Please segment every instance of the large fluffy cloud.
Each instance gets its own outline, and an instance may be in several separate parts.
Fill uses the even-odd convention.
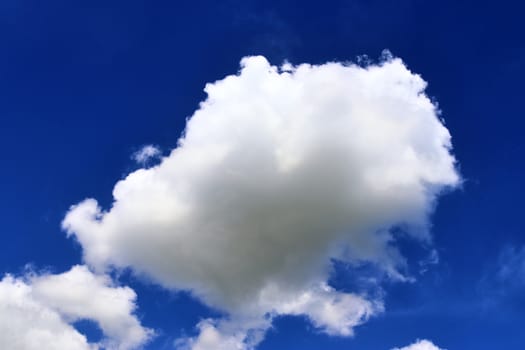
[[[45,348],[50,350],[81,349],[96,350],[100,348],[112,350],[125,350],[138,348],[152,335],[151,331],[142,327],[134,314],[136,296],[133,290],[127,287],[115,287],[108,276],[96,276],[84,266],[75,266],[70,271],[56,275],[38,275],[32,274],[23,278],[15,278],[9,275],[0,280],[0,348],[16,350],[33,350]],[[85,336],[78,332],[71,324],[79,320],[91,320],[97,323],[105,336],[99,344],[89,343]]]
[[[381,301],[334,290],[327,285],[331,259],[378,264],[393,277],[404,278],[397,269],[405,262],[394,246],[395,237],[389,231],[394,227],[402,227],[405,233],[419,240],[429,240],[428,217],[441,190],[458,184],[459,180],[451,150],[450,134],[441,121],[436,107],[424,93],[426,84],[421,77],[410,72],[400,59],[390,58],[379,64],[365,67],[338,63],[274,67],[263,56],[243,58],[240,72],[206,86],[207,98],[190,118],[176,148],[155,167],[135,171],[117,183],[113,192],[114,204],[104,211],[93,198],[72,207],[63,221],[63,228],[82,244],[85,261],[97,270],[128,267],[168,288],[189,291],[209,305],[229,313],[229,317],[219,322],[200,323],[201,337],[186,342],[198,350],[204,342],[217,341],[249,347],[260,341],[274,314],[306,315],[317,328],[330,334],[350,335],[354,326],[382,309]]]
[[[412,344],[405,347],[391,349],[394,350],[445,350],[438,347],[431,342],[431,341],[422,339],[424,340],[419,340]]]

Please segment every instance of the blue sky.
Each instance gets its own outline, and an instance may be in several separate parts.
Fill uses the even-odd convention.
[[[525,248],[521,216],[523,131],[522,105],[525,53],[521,15],[524,9],[517,1],[484,2],[430,1],[203,1],[115,2],[9,1],[0,4],[0,90],[2,169],[0,176],[0,207],[4,224],[0,238],[0,272],[24,279],[29,268],[37,275],[60,274],[85,261],[82,255],[92,247],[79,242],[79,228],[68,237],[60,226],[71,206],[87,198],[95,198],[103,210],[111,209],[113,186],[133,171],[159,163],[158,158],[139,165],[132,157],[145,145],[155,145],[165,157],[175,148],[188,119],[206,98],[203,86],[238,72],[241,57],[263,55],[272,65],[355,61],[364,54],[377,64],[385,48],[428,83],[425,93],[438,105],[452,138],[453,152],[463,184],[452,189],[445,188],[428,220],[432,240],[423,242],[404,233],[395,234],[397,250],[408,261],[403,271],[414,279],[406,282],[390,277],[375,264],[335,264],[328,283],[339,292],[364,293],[382,301],[385,311],[374,313],[366,322],[354,328],[354,337],[328,335],[304,316],[277,316],[256,349],[389,349],[406,346],[420,339],[427,339],[444,349],[518,349],[524,341],[520,326],[525,320]],[[157,333],[143,349],[173,349],[176,339],[197,336],[196,324],[203,319],[223,320],[220,297],[197,297],[165,287],[168,282],[130,258],[104,271],[93,266],[100,261],[94,258],[89,263],[94,273],[108,273],[115,280],[104,285],[131,287],[137,294],[135,315],[143,326]],[[74,323],[89,341],[98,341],[102,333],[90,322]],[[66,309],[57,311],[66,318],[96,318],[73,315]],[[128,257],[131,253],[115,248],[114,253]],[[27,285],[39,282],[26,277]]]

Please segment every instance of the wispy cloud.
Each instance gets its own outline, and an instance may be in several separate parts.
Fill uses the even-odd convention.
[[[140,149],[134,153],[133,153],[132,157],[138,164],[142,165],[146,165],[150,160],[157,159],[162,155],[161,151],[157,146],[151,145],[145,145]]]
[[[478,293],[480,293],[483,308],[502,307],[508,304],[512,310],[512,305],[517,302],[521,303],[525,302],[525,297],[523,296],[525,292],[525,246],[505,245],[501,249],[496,259],[488,263],[478,284]]]
[[[414,343],[410,345],[400,348],[394,348],[391,350],[446,350],[440,348],[431,342],[431,341],[422,339],[424,340],[418,340]]]

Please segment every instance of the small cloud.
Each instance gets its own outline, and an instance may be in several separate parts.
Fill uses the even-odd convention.
[[[438,346],[434,345],[431,341],[422,339],[424,340],[418,340],[414,343],[410,345],[400,348],[394,348],[391,350],[447,350],[445,349],[439,348]]]
[[[141,165],[145,165],[151,160],[160,158],[161,154],[162,154],[160,149],[157,146],[149,144],[144,146],[139,150],[134,153],[133,153],[132,157],[137,163]]]
[[[499,256],[498,262],[498,266],[495,277],[500,284],[517,288],[525,288],[525,247],[506,246],[502,250]]]
[[[85,261],[95,269],[129,268],[171,290],[189,290],[206,305],[224,312],[226,317],[199,325],[200,335],[185,342],[191,349],[214,345],[251,348],[260,342],[276,315],[306,316],[317,329],[330,335],[351,336],[355,327],[383,310],[382,299],[336,290],[328,286],[333,261],[373,264],[397,281],[412,281],[401,272],[407,261],[396,246],[395,227],[407,227],[407,235],[416,242],[430,244],[429,216],[442,190],[458,186],[460,179],[451,150],[451,135],[439,118],[436,107],[424,93],[427,83],[418,75],[411,72],[400,59],[384,52],[380,63],[363,66],[344,62],[331,62],[319,65],[284,63],[280,69],[261,56],[243,58],[238,73],[206,85],[207,97],[189,119],[176,148],[155,167],[132,172],[114,186],[114,205],[105,211],[95,199],[88,199],[72,207],[63,221],[63,228],[81,244]],[[148,144],[133,156],[141,164],[161,156],[158,148]]]
[[[180,350],[208,350],[212,349],[231,350],[237,350],[244,349],[246,344],[245,341],[246,335],[242,333],[232,334],[233,335],[223,334],[218,330],[214,321],[210,319],[207,319],[200,322],[197,326],[199,333],[198,337],[192,338],[190,337],[177,339],[174,343],[175,349]]]
[[[491,309],[495,307],[500,308],[504,306],[509,306],[511,310],[515,308],[512,305],[518,304],[523,305],[525,301],[525,246],[519,247],[511,245],[506,245],[501,250],[498,256],[486,267],[483,275],[478,284],[478,293],[482,294],[483,307]]]

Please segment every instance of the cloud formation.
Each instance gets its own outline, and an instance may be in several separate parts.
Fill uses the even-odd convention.
[[[95,350],[99,349],[118,350],[136,349],[146,342],[152,335],[152,331],[142,327],[134,314],[136,293],[128,287],[115,287],[109,277],[93,275],[85,266],[75,266],[70,270],[62,274],[52,275],[48,274],[40,275],[32,274],[19,279],[7,274],[0,282],[0,348],[15,350],[32,350],[41,349],[44,343],[46,349],[55,350],[73,349],[78,350]],[[71,324],[80,320],[91,320],[97,323],[104,335],[100,343],[89,343],[85,336],[77,331]]]
[[[145,145],[139,150],[134,153],[133,153],[132,157],[138,164],[142,165],[146,165],[151,159],[155,159],[160,157],[161,156],[161,152],[159,148],[153,145]]]
[[[419,340],[414,343],[405,347],[399,348],[394,348],[391,350],[445,350],[438,347],[428,340]]]
[[[63,228],[82,245],[85,262],[97,270],[131,267],[134,272],[173,290],[187,290],[208,305],[228,313],[228,319],[200,322],[200,336],[181,345],[197,349],[212,341],[252,348],[261,340],[273,316],[282,314],[305,315],[320,330],[333,335],[351,336],[353,328],[382,309],[381,300],[369,300],[368,296],[339,292],[328,286],[332,258],[352,263],[365,262],[376,264],[394,278],[404,279],[400,268],[405,262],[395,247],[395,236],[389,231],[394,227],[402,227],[405,234],[422,241],[429,241],[428,218],[441,191],[458,185],[460,180],[451,152],[450,134],[441,121],[437,109],[424,93],[426,84],[421,77],[410,72],[399,58],[389,58],[379,64],[364,67],[339,63],[273,67],[263,56],[243,58],[240,73],[206,85],[207,98],[190,118],[176,148],[155,167],[135,171],[116,184],[113,191],[114,203],[108,210],[102,209],[95,199],[88,199],[72,207],[63,221]]]

